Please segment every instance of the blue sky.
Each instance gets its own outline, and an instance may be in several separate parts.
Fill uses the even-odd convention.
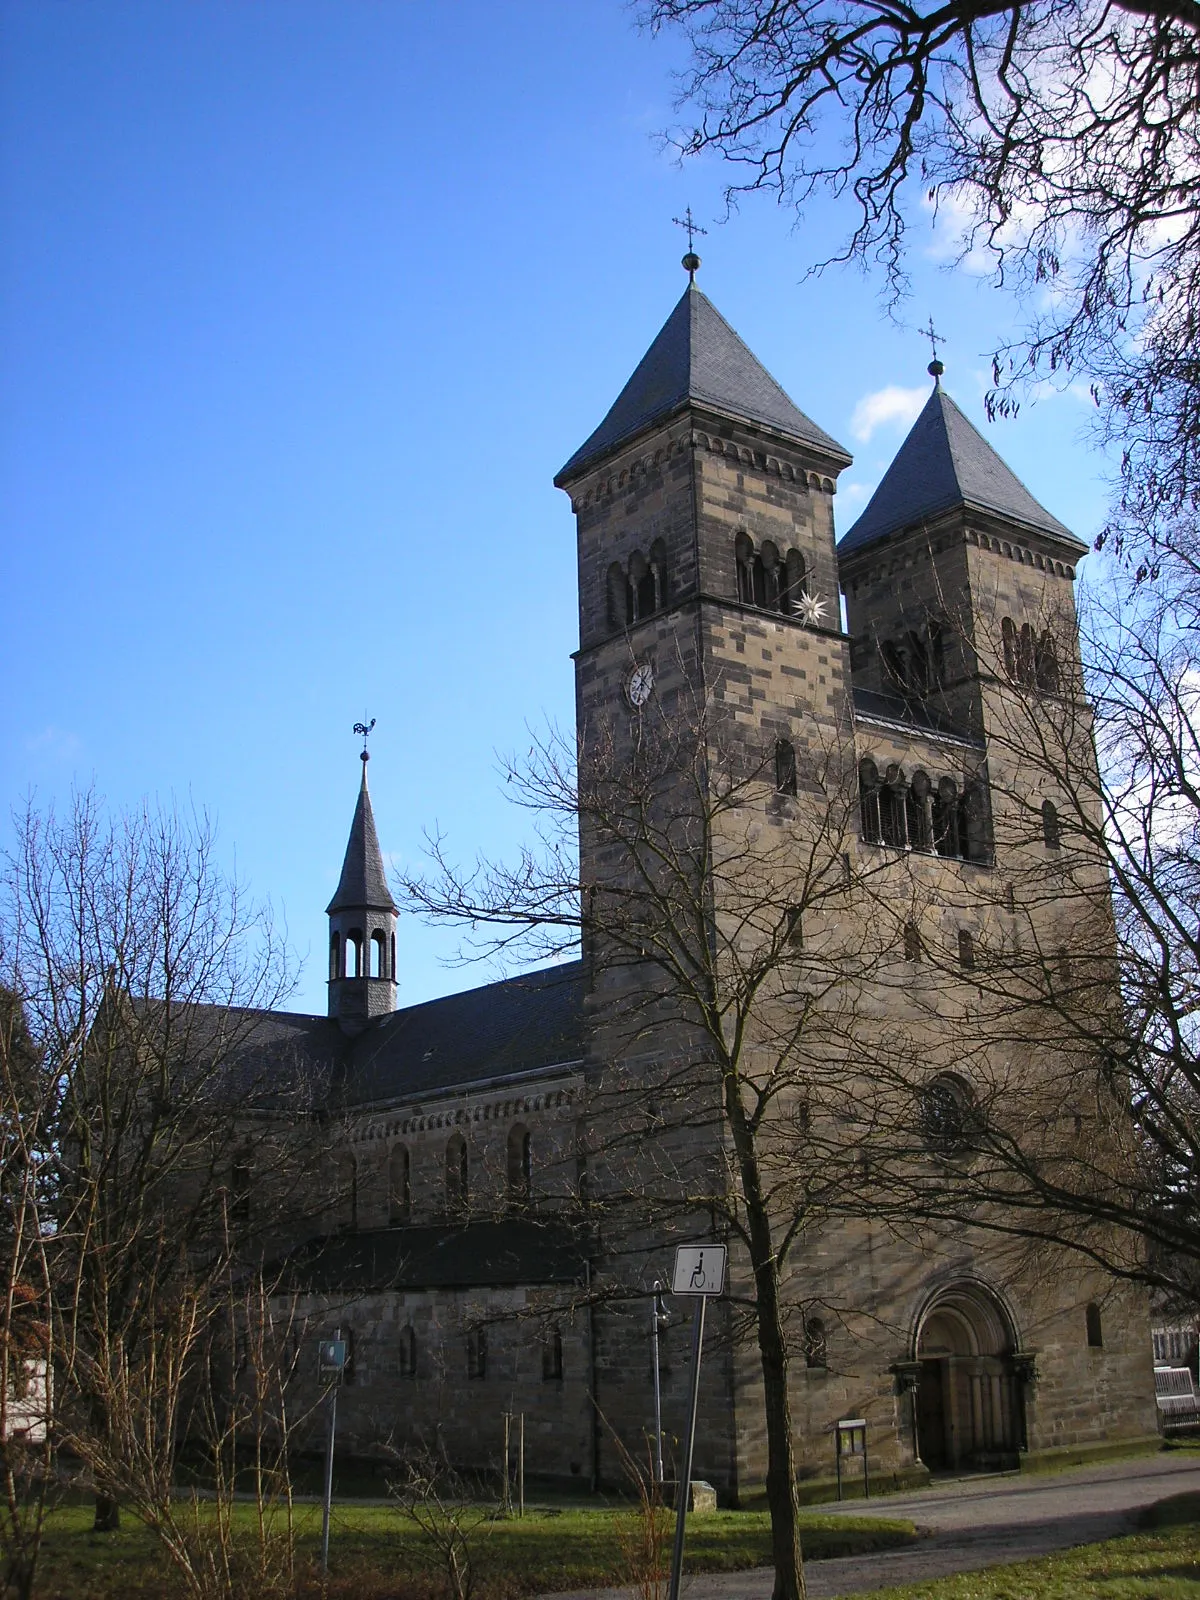
[[[676,218],[689,203],[704,225],[702,287],[806,412],[855,452],[836,503],[843,532],[886,466],[927,387],[928,345],[912,330],[932,313],[943,334],[948,389],[1048,508],[1087,539],[1104,515],[1103,463],[1080,442],[1088,407],[1075,393],[1047,397],[1009,422],[983,423],[986,354],[1014,317],[1010,301],[968,271],[947,272],[933,231],[918,237],[907,330],[883,317],[874,281],[848,269],[804,281],[805,266],[837,244],[837,214],[815,207],[803,226],[762,196],[722,223],[724,171],[714,159],[678,166],[654,135],[669,124],[681,44],[639,33],[621,0],[462,0],[452,5],[379,0],[0,0],[0,529],[8,594],[0,651],[7,710],[0,736],[0,822],[31,793],[45,804],[92,780],[115,807],[153,796],[211,810],[228,860],[282,913],[303,964],[295,1008],[324,1010],[324,906],[336,882],[359,774],[352,722],[376,716],[370,779],[383,846],[398,863],[418,860],[424,830],[439,827],[461,857],[510,852],[525,826],[497,790],[496,753],[521,749],[531,726],[571,723],[575,633],[573,520],[552,475],[600,419],[685,286]],[[399,938],[403,1003],[491,977],[448,965],[457,941],[407,920]]]

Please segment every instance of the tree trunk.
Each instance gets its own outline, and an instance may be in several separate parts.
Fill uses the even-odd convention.
[[[766,1488],[771,1524],[771,1538],[775,1580],[772,1600],[805,1600],[806,1590],[799,1536],[799,1515],[791,1425],[787,1354],[780,1312],[778,1277],[773,1257],[756,1269],[758,1306],[757,1327],[763,1381],[768,1454]]]
[[[779,1268],[771,1232],[771,1220],[763,1198],[754,1132],[745,1117],[737,1072],[726,1072],[724,1088],[725,1109],[741,1177],[755,1286],[757,1332],[764,1389],[764,1403],[768,1453],[766,1483],[775,1578],[772,1600],[807,1600],[799,1535],[799,1505],[797,1496],[788,1386],[788,1361],[780,1295]]]

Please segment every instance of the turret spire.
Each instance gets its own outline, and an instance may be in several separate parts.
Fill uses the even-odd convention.
[[[356,724],[354,730],[364,738],[360,787],[337,889],[327,908],[330,921],[329,1015],[337,1017],[347,1031],[357,1031],[374,1017],[396,1009],[396,906],[389,890],[368,787],[366,739],[375,723]]]

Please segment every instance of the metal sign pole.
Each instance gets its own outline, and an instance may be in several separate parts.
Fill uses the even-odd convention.
[[[661,1487],[664,1479],[662,1442],[660,1358],[660,1339],[663,1320],[660,1283],[655,1279],[652,1300],[652,1338],[654,1417],[654,1459],[655,1483]]]
[[[707,1296],[702,1294],[697,1299],[693,1331],[691,1388],[687,1429],[682,1473],[677,1475],[676,1489],[677,1501],[677,1515],[668,1600],[679,1600],[684,1546],[686,1512],[689,1499],[698,1404],[700,1366]]]
[[[325,1470],[322,1523],[321,1568],[323,1574],[328,1574],[328,1555],[329,1547],[336,1419],[337,1394],[340,1380],[335,1380],[331,1387],[328,1437]],[[336,1340],[340,1343],[342,1335],[340,1325],[336,1332]]]
[[[523,1519],[525,1507],[525,1416],[523,1411],[518,1418],[518,1517]]]

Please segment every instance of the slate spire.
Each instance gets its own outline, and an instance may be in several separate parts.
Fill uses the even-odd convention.
[[[595,462],[690,403],[740,421],[759,425],[815,448],[846,465],[851,459],[848,452],[809,418],[796,405],[692,280],[602,422],[556,475],[555,484],[560,487]]]
[[[962,507],[1001,516],[1029,529],[1064,540],[1080,550],[1086,547],[1059,521],[1044,509],[972,424],[941,385],[942,363],[935,358],[929,369],[935,380],[933,391],[864,511],[838,544],[839,556],[846,556],[944,512]]]
[[[338,886],[327,908],[330,923],[329,1016],[337,1018],[345,1033],[358,1033],[374,1018],[396,1010],[396,932],[397,908],[389,891],[367,783],[367,753],[364,747],[360,788]]]
[[[373,909],[395,912],[397,908],[388,888],[367,782],[367,757],[364,752],[360,788],[338,886],[327,908],[327,914],[354,908]]]

